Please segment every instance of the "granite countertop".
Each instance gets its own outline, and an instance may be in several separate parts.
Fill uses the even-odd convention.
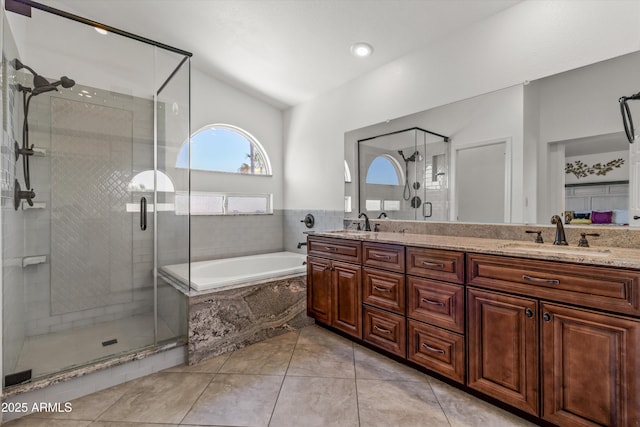
[[[322,232],[308,232],[309,236],[329,237],[363,241],[394,244],[435,249],[451,250],[543,260],[559,261],[606,266],[640,269],[640,249],[634,249],[598,246],[585,248],[574,246],[555,246],[550,243],[537,244],[532,241],[505,240],[486,238],[450,236],[388,232],[372,232],[348,230],[337,230]]]

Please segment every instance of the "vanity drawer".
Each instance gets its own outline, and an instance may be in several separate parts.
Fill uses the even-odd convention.
[[[407,274],[438,280],[461,284],[464,284],[464,253],[460,252],[430,249],[411,247],[407,247],[406,253],[407,263],[406,270]]]
[[[464,356],[465,352],[464,345],[464,336],[442,329],[413,320],[408,320],[408,334],[409,338],[408,353],[408,359],[422,366],[454,380],[463,384],[465,373]]]
[[[361,263],[361,242],[346,239],[313,237],[308,237],[308,255],[340,260],[355,263]]]
[[[406,357],[406,321],[404,317],[384,311],[370,307],[364,305],[363,310],[363,319],[364,341],[372,344],[389,352],[402,357]]]
[[[408,304],[407,316],[416,320],[431,324],[460,333],[464,333],[464,290],[463,285],[451,284],[413,277],[408,277],[407,282]]]
[[[405,314],[405,278],[404,274],[388,272],[365,267],[363,270],[363,302],[367,304],[403,315]]]
[[[387,244],[380,244],[364,242],[362,247],[363,251],[363,263],[364,265],[402,273],[404,272],[405,268],[404,246]]]
[[[476,254],[467,254],[468,284],[513,293],[517,293],[533,297],[633,315],[640,316],[640,271],[548,261],[544,261]]]

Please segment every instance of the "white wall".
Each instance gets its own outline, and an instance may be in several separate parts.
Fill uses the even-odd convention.
[[[634,51],[640,49],[640,1],[556,1],[528,0],[473,26],[456,36],[394,61],[368,74],[285,112],[285,207],[291,209],[306,207],[339,210],[343,210],[343,135],[347,131],[431,108],[440,105],[543,77]]]
[[[383,123],[349,132],[345,136],[345,156],[351,165],[356,165],[355,159],[349,158],[355,156],[356,149],[349,149],[360,139],[416,126],[451,137],[451,155],[453,160],[459,147],[509,140],[513,180],[509,184],[511,195],[510,217],[506,222],[523,222],[524,188],[522,171],[523,163],[523,85],[518,85],[508,88],[430,109],[425,111],[395,119],[387,123]],[[456,199],[455,183],[452,170],[449,179],[452,202]],[[455,214],[455,205],[450,207],[450,214]],[[354,177],[358,168],[353,167]],[[354,204],[354,215],[357,208]],[[354,203],[358,202],[355,195]]]
[[[637,72],[640,68],[640,54],[635,53],[539,80],[536,84],[539,98],[538,159],[537,183],[538,191],[538,219],[542,222],[558,211],[564,199],[564,188],[557,183],[564,181],[564,150],[554,146],[553,142],[583,140],[587,141],[598,135],[606,136],[623,132],[622,122],[618,102],[619,96],[635,94],[640,90],[640,80]],[[638,103],[631,101],[630,105],[635,118],[640,111]]]
[[[192,132],[212,123],[222,123],[237,126],[249,132],[262,144],[270,159],[274,176],[251,176],[231,174],[215,174],[192,170],[192,191],[236,191],[260,193],[274,193],[274,209],[283,209],[283,175],[282,112],[274,107],[247,94],[231,87],[195,69],[192,69],[192,96],[191,100],[192,120]]]

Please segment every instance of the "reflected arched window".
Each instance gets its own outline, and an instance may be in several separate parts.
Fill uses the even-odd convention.
[[[191,169],[220,172],[236,173],[256,175],[271,175],[272,173],[269,159],[262,145],[249,133],[240,128],[225,124],[212,124],[204,127],[194,133],[191,138]],[[179,152],[176,164],[177,168],[189,168],[189,146],[185,143]]]
[[[146,170],[135,175],[128,184],[128,190],[132,192],[154,192],[154,170]],[[173,182],[171,180],[166,174],[161,171],[157,171],[157,176],[156,180],[158,185],[158,192],[169,192],[173,193],[175,191]]]
[[[366,184],[396,185],[400,185],[401,177],[401,168],[396,159],[388,155],[382,155],[375,158],[371,163],[367,171],[366,180]]]

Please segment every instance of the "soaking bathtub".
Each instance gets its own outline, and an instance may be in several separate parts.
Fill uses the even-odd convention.
[[[228,289],[259,281],[286,276],[306,273],[305,255],[291,252],[273,253],[195,262],[191,263],[191,272],[190,289],[197,292]],[[160,273],[173,279],[173,283],[178,282],[184,288],[189,282],[189,263],[164,266],[160,269]]]

